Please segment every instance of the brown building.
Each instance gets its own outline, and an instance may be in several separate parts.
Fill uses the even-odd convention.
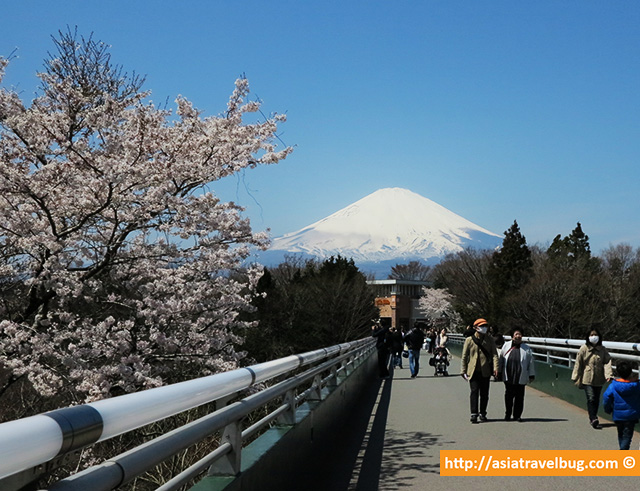
[[[372,280],[367,282],[374,290],[376,296],[375,301],[376,305],[379,309],[381,319],[386,318],[391,320],[391,326],[400,329],[401,331],[411,329],[416,321],[426,319],[420,312],[418,303],[424,287],[430,284],[424,281],[404,280],[388,279],[386,280]]]

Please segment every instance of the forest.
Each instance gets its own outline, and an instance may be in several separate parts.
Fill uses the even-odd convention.
[[[497,333],[508,334],[511,328],[520,327],[529,336],[584,339],[591,329],[599,329],[606,341],[634,342],[638,341],[640,306],[640,252],[627,244],[612,245],[598,256],[592,255],[588,236],[584,232],[580,223],[566,236],[557,235],[548,247],[528,246],[515,220],[513,224],[506,232],[502,246],[498,251],[481,251],[468,249],[447,257],[429,272],[434,288],[445,289],[452,297],[452,305],[467,326],[477,317],[487,318]]]

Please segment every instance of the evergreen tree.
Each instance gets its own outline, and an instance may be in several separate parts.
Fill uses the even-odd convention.
[[[547,255],[550,260],[555,263],[558,264],[562,262],[566,262],[568,255],[566,239],[562,239],[560,234],[557,234],[553,240],[547,251]]]
[[[338,256],[329,258],[321,263],[313,260],[302,262],[288,257],[283,264],[268,271],[258,284],[258,296],[254,302],[257,312],[258,325],[245,331],[245,346],[250,356],[259,362],[358,339],[368,335],[372,319],[380,315],[374,303],[374,295],[364,276],[358,269],[353,260]]]
[[[547,252],[547,256],[557,267],[566,268],[586,268],[596,270],[600,267],[600,261],[596,258],[592,258],[589,242],[589,238],[582,229],[580,222],[578,222],[576,228],[567,236],[561,239],[559,234],[555,237]]]
[[[492,257],[492,261],[488,272],[494,293],[500,296],[511,290],[516,290],[522,287],[529,279],[532,273],[533,267],[533,263],[531,257],[531,252],[526,243],[526,238],[522,235],[516,220],[513,224],[505,233],[505,237],[501,249],[494,252]]]
[[[493,253],[488,272],[488,277],[490,282],[492,299],[490,316],[495,325],[499,325],[509,315],[505,310],[505,302],[507,297],[515,295],[529,280],[532,274],[533,266],[530,250],[516,220],[515,219],[513,225],[507,230],[501,248]]]
[[[555,285],[552,289],[557,303],[557,307],[554,313],[555,335],[559,337],[582,337],[586,331],[596,327],[605,333],[609,327],[606,321],[606,301],[603,291],[600,261],[597,257],[592,257],[588,238],[578,221],[576,228],[567,236],[562,238],[557,234],[547,252],[548,264],[544,266],[549,280],[547,285]]]
[[[570,253],[576,260],[585,259],[589,259],[591,256],[591,252],[589,242],[589,238],[582,230],[580,222],[578,222],[576,227],[567,238],[567,243]]]

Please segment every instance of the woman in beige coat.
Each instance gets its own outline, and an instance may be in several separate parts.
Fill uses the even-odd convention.
[[[596,329],[592,329],[587,335],[585,345],[581,346],[577,354],[574,369],[571,377],[578,387],[585,390],[589,418],[591,426],[595,429],[600,429],[600,424],[597,416],[602,388],[605,383],[613,378],[611,358],[607,350],[602,345],[602,334]]]

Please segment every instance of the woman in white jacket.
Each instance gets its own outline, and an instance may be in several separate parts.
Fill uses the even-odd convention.
[[[446,328],[443,328],[438,335],[436,339],[436,347],[445,347],[446,349],[448,342],[448,337]]]
[[[505,420],[509,422],[512,418],[517,421],[522,421],[521,417],[524,407],[525,386],[535,379],[535,368],[532,350],[527,344],[522,342],[523,330],[519,328],[514,328],[511,333],[511,339],[504,344],[501,350],[500,357],[500,363],[502,379],[505,384]]]

